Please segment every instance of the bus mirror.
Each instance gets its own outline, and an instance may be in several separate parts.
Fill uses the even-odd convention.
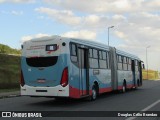
[[[142,65],[142,69],[145,69],[145,65],[143,63]]]

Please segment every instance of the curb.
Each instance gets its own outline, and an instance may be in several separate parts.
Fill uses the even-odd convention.
[[[0,96],[0,99],[6,98],[19,97],[22,95],[10,95],[8,96]]]
[[[0,93],[0,99],[6,98],[19,97],[21,96],[19,91],[14,92],[16,93],[10,92],[12,93],[8,92]]]

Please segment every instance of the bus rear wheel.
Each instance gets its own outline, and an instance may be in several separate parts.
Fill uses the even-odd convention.
[[[126,85],[124,81],[121,92],[124,93],[126,92]]]
[[[97,90],[95,85],[93,85],[92,90],[92,95],[90,96],[90,100],[93,101],[97,99],[97,93],[98,95]]]

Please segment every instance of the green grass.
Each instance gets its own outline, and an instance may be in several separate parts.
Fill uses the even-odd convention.
[[[0,89],[8,89],[17,88],[19,87],[20,73],[20,56],[16,56],[3,54],[0,54]]]
[[[10,89],[0,89],[0,93],[9,92],[20,91],[20,88],[14,88]]]

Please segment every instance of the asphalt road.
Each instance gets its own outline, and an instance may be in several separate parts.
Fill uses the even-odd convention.
[[[130,90],[123,94],[124,93],[109,93],[98,96],[100,97],[95,101],[91,102],[87,100],[83,99],[79,100],[73,100],[67,99],[58,101],[53,98],[40,98],[42,97],[36,98],[24,96],[0,99],[0,111],[160,111],[160,80],[158,81],[145,81],[143,82],[143,86],[139,88],[136,90]],[[135,118],[131,118],[128,120],[137,119],[141,119],[138,117],[133,117]],[[160,119],[160,118],[150,117],[147,119]],[[89,119],[96,119],[95,117],[91,118],[91,117],[86,118]],[[53,114],[49,112],[48,116],[54,115]],[[72,118],[64,118],[67,119],[74,119],[74,117],[70,117]],[[109,118],[112,119],[117,119],[117,117],[113,118]],[[127,119],[122,117],[119,119]],[[95,115],[95,112],[91,113]],[[77,119],[81,119],[82,117],[80,118],[75,118]],[[98,119],[103,119],[102,117]],[[61,117],[61,119],[65,119],[63,118]],[[32,119],[36,119],[35,118],[32,118]],[[57,118],[60,119],[60,117]],[[40,118],[36,118],[37,119],[39,119]]]

